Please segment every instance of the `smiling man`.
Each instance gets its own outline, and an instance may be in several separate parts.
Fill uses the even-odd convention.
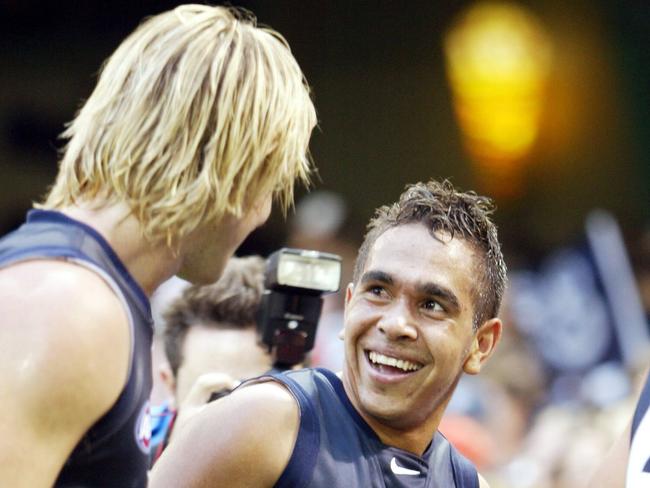
[[[243,386],[225,400],[209,405],[187,425],[157,464],[152,477],[152,486],[307,487],[488,487],[473,466],[456,451],[436,429],[462,373],[477,375],[499,341],[502,325],[497,315],[506,280],[506,269],[491,216],[492,206],[488,198],[456,191],[449,182],[410,185],[394,205],[378,208],[357,258],[353,283],[347,287],[344,331],[345,361],[341,376],[323,369],[308,369],[261,379]]]

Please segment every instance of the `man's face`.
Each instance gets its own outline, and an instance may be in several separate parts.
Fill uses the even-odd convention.
[[[270,215],[272,207],[272,195],[269,193],[256,199],[246,213],[239,218],[227,214],[219,223],[208,223],[195,230],[188,238],[184,244],[182,252],[183,256],[183,262],[177,275],[195,284],[210,284],[217,280],[221,275],[228,260],[251,232],[266,222]]]
[[[463,369],[467,369],[468,358],[477,346],[473,329],[472,285],[476,282],[475,253],[464,240],[441,234],[442,242],[432,237],[422,224],[407,224],[390,229],[381,235],[372,246],[359,282],[347,289],[344,338],[345,350],[344,384],[352,402],[363,417],[371,423],[378,422],[396,429],[410,429],[421,425],[443,411]]]
[[[208,373],[216,372],[227,374],[234,380],[238,381],[260,375],[268,371],[271,367],[271,356],[261,347],[257,343],[255,327],[253,323],[248,329],[219,329],[197,325],[190,328],[184,340],[182,352],[182,362],[177,372],[176,379],[176,405],[181,404],[199,376]]]

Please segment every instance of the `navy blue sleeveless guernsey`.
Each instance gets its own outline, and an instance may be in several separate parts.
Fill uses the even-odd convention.
[[[479,484],[476,470],[472,464],[458,453],[440,433],[436,433],[429,446],[422,456],[383,444],[375,433],[353,407],[344,390],[341,380],[330,370],[315,368],[272,375],[273,379],[286,385],[298,402],[300,410],[300,424],[298,436],[290,459],[275,487],[280,488],[300,488],[304,487],[321,488],[478,488]]]
[[[645,488],[650,487],[650,374],[647,379],[637,405],[632,424],[631,437],[631,443],[628,462],[626,488]]]
[[[149,300],[103,237],[93,229],[58,212],[37,210],[32,210],[28,214],[26,223],[0,240],[0,267],[27,260],[42,259],[59,259],[69,261],[88,268],[105,280],[122,302],[130,323],[131,335],[131,356],[127,383],[113,407],[89,429],[79,442],[64,465],[55,484],[56,487],[145,487],[147,482],[148,453],[150,437],[148,402],[152,382],[150,353],[153,329]]]

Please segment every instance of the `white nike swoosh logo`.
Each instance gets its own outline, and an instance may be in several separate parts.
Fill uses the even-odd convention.
[[[396,461],[395,457],[394,456],[391,460],[390,465],[391,469],[394,474],[401,475],[418,475],[422,474],[419,471],[413,470],[399,466]]]

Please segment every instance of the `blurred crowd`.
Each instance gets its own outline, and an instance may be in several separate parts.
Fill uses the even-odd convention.
[[[599,237],[610,231],[617,249],[607,248],[609,258],[614,260],[616,252],[623,261],[613,271],[599,266],[596,247],[586,230],[584,240],[559,249],[533,269],[509,269],[509,287],[501,309],[505,332],[496,352],[479,376],[463,376],[439,428],[447,438],[474,463],[493,488],[571,488],[583,486],[629,421],[647,369],[650,347],[648,337],[650,310],[650,230],[636,242],[624,244],[613,217],[600,215],[609,226],[609,231],[599,228]],[[345,285],[350,282],[360,236],[349,230],[349,210],[341,196],[332,192],[317,191],[300,200],[291,222],[286,246],[340,254],[343,264],[341,290],[325,297],[315,345],[308,358],[308,365],[339,371],[343,361],[343,344],[338,335],[342,326]],[[164,311],[179,300],[189,285],[181,280],[173,279],[166,283],[154,294],[152,302],[157,331],[154,347],[154,373],[167,362],[163,349]],[[621,304],[612,306],[611,283],[624,288],[625,279],[632,290],[625,316],[619,318]],[[151,395],[154,404],[165,405],[172,393],[158,380]],[[638,308],[636,315],[628,309]]]

